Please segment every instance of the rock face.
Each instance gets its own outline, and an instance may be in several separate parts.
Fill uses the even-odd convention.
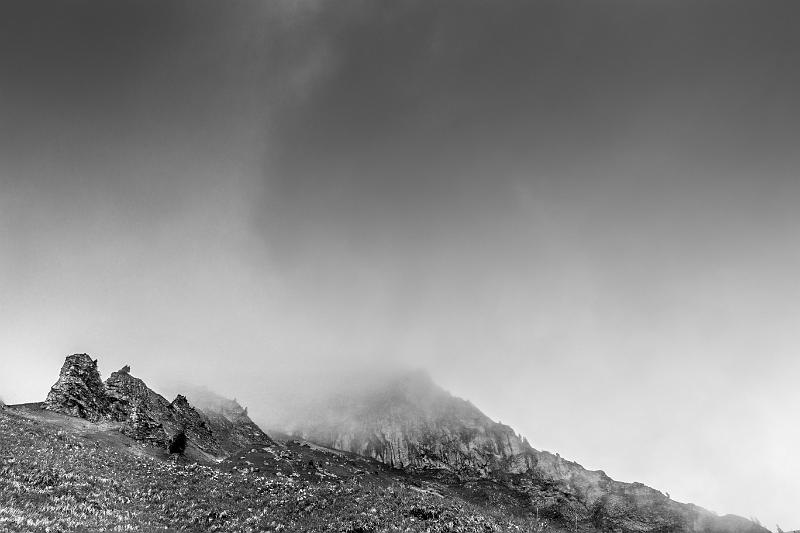
[[[131,375],[127,372],[118,371],[111,374],[105,384],[110,405],[108,416],[111,420],[123,423],[121,430],[124,434],[140,440],[149,441],[163,445],[171,438],[174,415],[167,400],[147,387],[142,380]]]
[[[174,419],[176,426],[173,435],[179,431],[185,432],[188,442],[198,445],[203,449],[215,456],[229,455],[225,452],[233,452],[237,450],[233,449],[226,449],[214,430],[210,420],[201,412],[192,407],[184,396],[178,395],[172,403],[170,407],[175,416]]]
[[[206,416],[215,436],[220,442],[223,448],[227,450],[235,450],[245,447],[254,442],[268,444],[274,443],[248,416],[247,409],[243,407],[235,400],[224,398],[205,388],[188,388],[187,394],[192,404]]]
[[[357,394],[344,394],[320,403],[308,418],[287,429],[294,435],[323,445],[364,455],[409,472],[433,475],[442,480],[463,486],[487,482],[500,484],[542,517],[571,530],[578,524],[582,531],[665,532],[768,532],[747,519],[731,516],[720,517],[697,506],[678,503],[656,490],[638,483],[625,483],[614,481],[601,471],[590,471],[557,455],[535,449],[509,427],[491,420],[469,402],[452,396],[437,386],[424,374],[412,373],[374,386]]]
[[[312,412],[316,414],[296,427],[293,432],[304,438],[321,442],[328,446],[372,457],[391,466],[408,470],[433,469],[445,470],[462,478],[488,477],[495,473],[522,473],[534,467],[534,456],[525,452],[531,449],[507,426],[494,422],[467,401],[453,397],[433,384],[429,377],[420,373],[414,373],[390,382],[387,386],[367,391],[364,397],[340,396],[329,401]]]
[[[214,417],[213,421],[201,411],[194,408],[183,395],[178,395],[172,403],[152,390],[140,379],[130,374],[130,367],[126,366],[114,373],[103,384],[97,369],[97,361],[84,354],[75,354],[67,357],[57,382],[52,388],[44,405],[46,409],[98,422],[103,420],[120,423],[120,431],[130,437],[166,448],[178,433],[185,433],[187,440],[186,452],[195,459],[224,457],[248,445],[271,441],[245,414],[231,419]]]
[[[57,412],[94,421],[104,419],[109,409],[109,401],[105,393],[105,389],[97,368],[97,361],[85,354],[75,354],[67,357],[61,369],[58,381],[52,387],[45,401],[45,408]]]
[[[190,405],[185,396],[179,395],[171,403],[148,387],[142,380],[131,375],[128,366],[122,370],[112,373],[105,383],[111,407],[109,417],[115,421],[122,422],[121,432],[138,440],[149,441],[166,447],[176,434],[183,431],[186,435],[188,449],[201,451],[216,457],[226,455],[225,451],[212,431],[211,425],[207,417]]]

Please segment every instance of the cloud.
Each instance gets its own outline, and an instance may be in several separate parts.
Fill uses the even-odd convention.
[[[737,4],[685,4],[619,1],[610,4],[370,2],[129,3],[117,12],[90,2],[37,14],[23,5],[0,21],[0,72],[6,80],[0,99],[0,225],[0,320],[8,326],[0,347],[16,371],[0,375],[0,386],[7,401],[33,401],[45,394],[65,353],[89,351],[112,371],[127,363],[151,383],[177,376],[241,398],[265,416],[275,403],[352,370],[423,365],[445,386],[526,434],[534,443],[628,480],[638,479],[726,513],[741,505],[733,492],[750,478],[745,469],[714,463],[720,489],[706,500],[693,473],[710,467],[701,450],[714,450],[724,439],[734,455],[755,457],[789,498],[793,481],[774,469],[781,446],[751,456],[760,435],[737,432],[735,413],[747,409],[753,399],[776,407],[768,426],[794,413],[770,391],[791,389],[797,222],[796,88],[796,34],[787,13]],[[661,427],[654,412],[664,412],[673,431]],[[681,451],[669,465],[652,457]],[[757,504],[775,515],[772,497]],[[622,442],[645,442],[631,452]]]

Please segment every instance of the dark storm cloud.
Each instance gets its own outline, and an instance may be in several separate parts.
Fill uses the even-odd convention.
[[[690,178],[703,181],[738,179],[724,175],[744,165],[754,170],[777,155],[784,159],[797,137],[797,75],[790,71],[799,51],[796,33],[791,29],[790,4],[774,4],[768,11],[747,3],[627,2],[512,2],[499,4],[406,2],[389,6],[369,3],[322,5],[306,23],[310,41],[324,51],[325,62],[296,101],[271,115],[273,169],[268,173],[273,201],[266,211],[281,220],[297,217],[284,240],[293,241],[294,231],[313,231],[303,222],[312,212],[358,234],[367,218],[373,231],[394,231],[396,223],[437,225],[441,212],[504,193],[510,182],[573,181],[571,188],[592,187],[599,181],[658,181],[670,174],[688,174],[690,165],[705,165],[704,175]],[[790,179],[790,165],[777,178]],[[272,219],[265,226],[284,227]]]
[[[365,162],[384,156],[408,165],[407,157],[471,158],[467,147],[498,146],[517,156],[559,146],[562,157],[588,139],[603,145],[620,139],[631,141],[629,127],[646,128],[649,134],[670,135],[655,118],[668,119],[671,111],[690,121],[685,129],[699,128],[694,137],[719,135],[718,143],[738,134],[766,133],[794,122],[785,113],[798,111],[792,99],[799,77],[788,70],[797,57],[797,40],[787,9],[759,10],[751,4],[722,3],[630,2],[579,3],[569,2],[514,2],[495,6],[484,3],[464,3],[457,8],[440,3],[401,3],[388,8],[367,2],[325,37],[317,37],[320,46],[330,48],[332,71],[318,80],[310,97],[287,109],[279,124],[279,136],[296,161],[309,163],[316,158],[300,157],[308,147],[325,160],[358,156]]]
[[[95,127],[100,132],[117,137],[132,129],[156,128],[159,118],[186,121],[205,117],[246,89],[237,89],[234,84],[248,81],[242,72],[236,53],[244,38],[234,38],[229,25],[242,16],[235,8],[227,9],[204,3],[190,4],[149,2],[118,2],[107,4],[68,1],[56,3],[24,2],[16,10],[10,2],[3,5],[2,36],[3,95],[5,103],[13,103],[21,117],[4,107],[4,111],[17,120],[14,124],[17,128],[60,125],[65,128],[71,125],[78,134],[91,134],[85,128]]]

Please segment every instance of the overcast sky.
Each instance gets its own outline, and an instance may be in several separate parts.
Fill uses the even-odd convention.
[[[0,397],[10,403],[43,400],[66,354],[86,351],[99,358],[103,376],[128,362],[136,374],[157,385],[180,376],[237,397],[262,421],[300,384],[308,388],[335,371],[423,365],[440,384],[526,435],[533,444],[625,481],[640,481],[718,512],[758,517],[767,527],[800,528],[799,392],[800,350],[800,38],[791,2],[678,1],[370,2],[38,1],[2,2],[0,19]]]

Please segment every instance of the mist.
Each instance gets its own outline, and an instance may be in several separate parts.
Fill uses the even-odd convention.
[[[103,377],[125,364],[161,392],[189,382],[240,400],[257,422],[268,423],[305,398],[405,369],[425,368],[437,383],[524,434],[535,448],[551,450],[623,481],[639,481],[718,512],[757,517],[768,527],[798,528],[793,508],[800,497],[796,382],[800,288],[798,140],[798,40],[789,3],[702,2],[511,2],[499,4],[261,2],[75,2],[6,2],[0,22],[0,392],[7,403],[42,401],[67,354],[86,351],[98,359]]]

